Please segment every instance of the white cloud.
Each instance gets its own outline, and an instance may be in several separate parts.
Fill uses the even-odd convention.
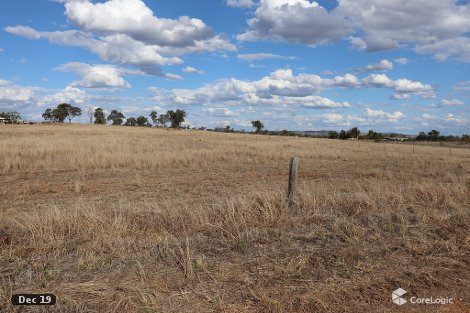
[[[78,105],[85,104],[90,98],[88,94],[84,91],[78,88],[70,86],[67,86],[61,91],[48,95],[42,97],[37,101],[38,105],[42,106],[51,105],[55,106],[55,105],[66,102],[71,104]]]
[[[388,113],[381,110],[374,110],[370,108],[366,108],[366,116],[379,119],[385,119],[389,121],[390,122],[397,122],[397,121],[405,116],[402,112],[398,111],[396,111],[392,113]]]
[[[77,62],[70,62],[57,67],[56,70],[65,71],[69,71],[74,73],[81,78],[80,79],[71,83],[70,86],[74,87],[97,88],[131,88],[130,84],[121,77],[126,74],[134,74],[142,75],[143,72],[121,69],[112,65],[100,64],[102,65],[93,65]]]
[[[368,65],[366,67],[360,68],[357,70],[361,72],[380,71],[388,71],[392,69],[393,69],[393,63],[388,60],[384,59],[386,60],[381,60],[380,62]]]
[[[93,3],[88,0],[74,0],[72,1],[61,1],[65,6],[65,14],[80,30],[57,31],[53,32],[39,31],[29,27],[22,26],[6,27],[7,32],[35,40],[46,39],[53,43],[84,48],[99,56],[102,60],[118,64],[137,66],[148,74],[167,77],[158,66],[179,64],[184,61],[178,56],[189,53],[208,52],[219,50],[235,51],[236,47],[228,41],[224,35],[215,33],[203,21],[185,16],[175,19],[157,18],[142,0],[110,0],[103,3]]]
[[[441,102],[442,105],[447,106],[457,106],[466,104],[461,100],[457,99],[443,99]]]
[[[370,86],[378,88],[384,88],[384,87],[392,89],[394,92],[392,98],[397,99],[407,99],[413,95],[417,95],[423,98],[436,98],[436,92],[435,88],[431,85],[422,83],[422,82],[405,79],[399,79],[394,81],[389,78],[384,74],[372,74],[362,79],[366,86]]]
[[[5,80],[0,80],[0,104],[10,104],[20,102],[27,102],[31,101],[33,96],[35,92],[35,88],[31,87],[25,87],[19,86],[9,81]]]
[[[444,119],[447,123],[448,122],[459,125],[470,125],[470,120],[464,117],[460,116],[456,116],[450,113],[446,115]]]
[[[188,67],[183,68],[183,72],[193,74],[204,74],[204,71],[203,70],[199,70],[193,67],[192,67],[186,66]]]
[[[110,0],[103,3],[92,3],[87,0],[80,1],[72,1],[65,3],[65,13],[69,20],[73,22],[83,30],[88,32],[110,34],[125,34],[138,41],[159,46],[172,46],[177,47],[194,46],[196,41],[201,41],[209,39],[214,36],[212,29],[205,24],[202,20],[183,16],[176,20],[163,18],[158,18],[154,16],[152,11],[142,0]]]
[[[249,29],[244,33],[237,36],[239,40],[249,41],[258,40],[265,40],[284,41],[294,43],[301,43],[311,45],[326,43],[336,41],[349,34],[352,30],[352,26],[350,22],[337,14],[335,10],[329,12],[317,3],[304,0],[261,0],[259,6],[255,12],[255,17],[248,21]]]
[[[4,52],[5,50],[1,48],[0,49],[0,53]]]
[[[376,87],[390,87],[393,85],[393,81],[390,79],[384,74],[372,74],[363,79],[363,81],[366,85]]]
[[[332,87],[355,87],[359,82],[356,77],[350,74],[343,76],[338,76],[333,79],[324,79],[317,75],[307,74],[301,74],[294,76],[291,69],[281,69],[273,72],[269,75],[254,81],[245,81],[232,78],[221,80],[196,89],[172,89],[168,90],[153,88],[149,90],[154,94],[156,101],[167,103],[186,105],[209,104],[226,104],[230,105],[235,104],[258,105],[287,106],[302,106],[308,108],[327,108],[348,107],[352,106],[347,102],[336,102],[332,100],[315,95],[315,93],[325,88]]]
[[[263,53],[243,54],[236,55],[239,60],[248,61],[254,61],[266,59],[285,59],[294,60],[298,58],[292,56],[288,57],[270,53],[265,53],[261,52]]]
[[[163,75],[165,76],[164,77],[168,79],[169,80],[183,80],[183,77],[179,75],[172,73],[167,73]]]
[[[470,31],[470,5],[466,3],[460,4],[453,0],[417,0],[405,2],[401,0],[338,0],[338,6],[329,12],[315,1],[299,0],[261,0],[253,18],[248,21],[248,30],[236,37],[240,40],[263,40],[282,41],[314,45],[348,38],[351,44],[362,50],[370,51],[389,50],[407,46],[411,47],[418,53],[434,55],[435,59],[442,60],[452,58],[462,62],[470,62],[470,39],[467,35]]]
[[[365,48],[369,51],[384,50],[395,48],[402,44],[409,43],[420,45],[433,42],[438,42],[444,39],[457,37],[470,30],[470,10],[468,5],[458,6],[454,0],[417,0],[405,2],[397,0],[341,0],[337,9],[339,14],[349,18],[364,34],[361,38],[365,44]]]
[[[254,1],[252,0],[226,0],[226,3],[228,6],[242,8],[250,8],[254,6]]]
[[[470,91],[470,81],[465,81],[467,82],[461,82],[453,86],[453,88],[454,90],[463,92],[466,91]]]
[[[470,62],[470,37],[458,37],[426,43],[420,45],[415,48],[415,52],[422,54],[432,54],[436,60],[443,61],[452,58],[462,62]]]
[[[403,58],[398,58],[394,59],[395,62],[402,65],[405,65],[409,63],[409,60],[407,58],[401,57]]]

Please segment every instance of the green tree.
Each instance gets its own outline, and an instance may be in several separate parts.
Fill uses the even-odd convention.
[[[116,110],[112,110],[110,114],[108,115],[107,119],[108,121],[112,121],[112,125],[118,125],[116,126],[122,125],[123,121],[123,120],[125,117],[122,113]]]
[[[16,112],[0,112],[0,117],[8,119],[14,122],[22,120],[21,119],[21,117],[19,113],[15,111]]]
[[[161,114],[157,121],[158,125],[160,125],[162,127],[166,128],[168,123],[171,121],[169,116],[168,113],[164,113],[166,114]]]
[[[339,134],[339,139],[342,140],[346,140],[348,138],[347,134],[345,130],[341,130]]]
[[[131,117],[127,119],[125,124],[123,125],[126,126],[136,126],[137,124],[137,122],[135,118],[133,117]]]
[[[180,110],[178,109],[175,111],[171,110],[167,112],[169,119],[172,128],[179,128],[181,124],[185,121],[186,113],[184,110]]]
[[[147,118],[143,116],[139,116],[136,120],[137,125],[140,126],[146,126],[147,122],[148,124],[148,120]]]
[[[420,132],[418,136],[416,138],[417,141],[425,141],[429,138],[428,137],[425,132]]]
[[[434,141],[438,141],[439,139],[439,133],[440,135],[439,131],[435,130],[431,130],[428,134],[428,140]]]
[[[353,138],[358,139],[358,138],[360,134],[360,130],[356,127],[352,128],[347,132],[348,139],[349,138]]]
[[[337,131],[332,131],[328,132],[328,138],[331,139],[338,139],[339,137],[339,135]]]
[[[52,113],[52,109],[49,108],[45,110],[45,111],[42,115],[43,119],[47,122],[53,122],[54,120],[53,114]]]
[[[464,134],[463,136],[462,134],[462,139],[465,144],[470,145],[470,135],[468,135]]]
[[[257,120],[256,121],[252,121],[251,123],[254,128],[256,128],[256,133],[260,133],[263,128],[264,128],[264,124],[261,121]]]
[[[152,111],[149,116],[150,116],[151,119],[155,127],[156,126],[158,125],[158,113],[156,111]]]
[[[75,107],[69,104],[65,103],[60,103],[51,113],[52,115],[54,120],[62,123],[66,119],[68,119],[70,124],[72,120],[72,119],[76,117],[81,115],[82,111],[79,107]]]
[[[104,112],[102,108],[96,108],[94,112],[94,124],[104,125],[107,123],[106,120]]]

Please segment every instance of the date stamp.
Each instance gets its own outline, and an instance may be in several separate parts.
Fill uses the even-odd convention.
[[[14,294],[11,299],[12,304],[15,305],[55,305],[57,300],[57,297],[53,294]]]

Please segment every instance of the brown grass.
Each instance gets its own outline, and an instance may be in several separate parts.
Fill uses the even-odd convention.
[[[0,287],[0,312],[21,311],[8,303],[13,292],[49,292],[57,294],[59,302],[53,309],[23,308],[21,312],[386,312],[470,312],[470,152],[464,149],[453,149],[451,156],[445,147],[417,146],[413,155],[411,145],[365,143],[283,137],[276,137],[138,128],[68,125],[0,126]],[[454,297],[457,304],[447,306],[405,305],[399,308],[390,302],[391,290],[403,287],[412,295]],[[285,201],[289,158],[300,157],[298,198],[293,208],[287,208]]]

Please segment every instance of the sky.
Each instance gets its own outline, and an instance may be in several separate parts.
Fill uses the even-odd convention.
[[[40,121],[42,112],[64,102],[81,107],[84,114],[73,122],[87,123],[86,109],[100,107],[107,112],[117,108],[127,117],[148,116],[153,109],[160,113],[181,108],[187,112],[186,124],[192,127],[225,127],[252,130],[251,121],[260,119],[268,130],[338,130],[358,127],[364,132],[370,130],[410,134],[437,129],[442,133],[459,135],[470,132],[470,0],[322,0],[317,2],[306,0],[107,0],[17,0],[0,2],[0,111],[19,111],[24,120]]]

